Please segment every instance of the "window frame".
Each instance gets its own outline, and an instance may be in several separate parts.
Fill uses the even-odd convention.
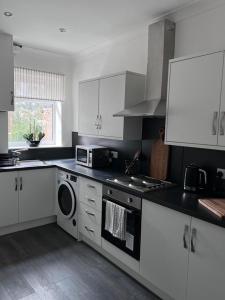
[[[39,146],[40,147],[52,147],[61,146],[62,140],[62,136],[59,138],[56,137],[56,132],[59,125],[61,130],[61,122],[59,122],[59,118],[61,119],[61,104],[63,104],[59,101],[50,100],[30,99],[19,98],[15,98],[15,105],[17,101],[18,102],[33,102],[41,104],[50,103],[52,104],[52,133],[53,140],[52,138],[52,143],[47,143],[42,141]],[[8,145],[10,149],[19,148],[29,147],[27,143],[24,138],[24,141],[16,142],[14,142],[8,141]],[[60,111],[60,117],[56,115],[58,110]],[[8,131],[8,136],[9,134],[9,129]]]

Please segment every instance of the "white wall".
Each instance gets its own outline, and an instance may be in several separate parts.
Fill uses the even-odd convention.
[[[74,109],[75,113],[74,118],[74,130],[77,131],[78,127],[78,82],[85,79],[96,77],[107,74],[114,73],[127,70],[136,72],[146,74],[147,64],[147,30],[143,30],[143,31],[139,33],[132,37],[127,38],[113,43],[106,46],[89,54],[85,57],[81,57],[79,61],[75,61],[74,65],[73,82],[73,87]]]
[[[71,134],[73,126],[73,110],[70,108],[73,107],[72,100],[72,61],[70,57],[65,55],[58,54],[51,52],[25,47],[24,47],[16,53],[14,57],[14,62],[15,66],[20,66],[24,67],[37,69],[39,70],[66,74],[66,98],[65,103],[62,104],[62,146],[71,146]]]

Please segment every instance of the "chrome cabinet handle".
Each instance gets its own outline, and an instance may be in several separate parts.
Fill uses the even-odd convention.
[[[102,123],[101,125],[102,121],[102,117],[103,116],[99,115],[99,124],[98,129],[101,129],[102,127]]]
[[[85,210],[86,214],[90,215],[91,216],[95,216],[95,214],[90,212],[87,210]]]
[[[85,229],[89,232],[95,233],[94,232],[94,230],[89,228],[86,226],[85,225]]]
[[[88,201],[91,202],[95,203],[95,200],[90,198],[87,198]]]
[[[96,187],[90,184],[87,185],[87,186],[92,189],[96,189],[94,188]]]
[[[23,181],[21,176],[20,179],[20,192],[23,188]]]
[[[212,129],[212,135],[216,135],[217,133],[217,125],[218,117],[218,113],[216,110],[213,114]]]
[[[96,120],[94,124],[96,127],[97,130],[99,126],[99,115],[97,115],[96,118]]]
[[[188,236],[189,230],[189,226],[187,225],[186,224],[184,228],[183,239],[183,245],[185,249],[188,249],[187,234]]]
[[[220,115],[220,134],[222,137],[225,133],[225,111],[222,111]]]
[[[18,189],[18,178],[16,176],[15,181],[15,191],[19,190]]]
[[[194,227],[192,230],[191,241],[191,252],[194,253],[196,252],[195,243],[197,235],[197,231]]]
[[[15,92],[11,91],[11,104],[13,107],[14,103],[14,93]]]

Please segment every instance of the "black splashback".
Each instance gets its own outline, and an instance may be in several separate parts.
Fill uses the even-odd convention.
[[[21,155],[19,156],[21,160],[34,160],[32,159],[46,160],[63,159],[74,158],[75,156],[74,147],[49,147],[44,148],[40,147],[41,148],[29,148],[29,149],[25,151],[21,151]],[[20,150],[18,149],[17,149],[18,151]]]
[[[159,132],[160,128],[165,126],[165,119],[161,118],[143,118],[143,125],[142,140],[136,141],[121,141],[97,138],[78,136],[77,133],[73,133],[73,147],[77,144],[93,144],[102,145],[119,152],[119,159],[114,161],[113,168],[123,172],[124,169],[124,160],[132,158],[134,154],[138,149],[142,149],[141,172],[144,174],[148,175],[150,159],[151,147],[154,140],[159,137]],[[216,175],[216,169],[219,167],[225,169],[225,151],[221,151],[186,147],[170,146],[170,154],[168,175],[168,179],[179,184],[183,183],[184,170],[187,164],[194,163],[207,171],[209,176],[209,182],[212,186]]]
[[[193,163],[199,166],[204,169],[208,172],[208,177],[209,185],[213,185],[215,180],[217,168],[225,168],[225,151],[203,149],[197,148],[186,147],[176,146],[170,146],[170,155],[168,177],[169,180],[182,184],[184,175],[185,168],[188,164]],[[143,120],[143,129],[142,150],[146,158],[147,163],[149,163],[150,155],[150,150],[153,138],[155,138],[158,133],[159,128],[163,126],[166,120],[160,119],[147,119],[147,118]]]
[[[73,146],[78,145],[86,145],[90,144],[103,146],[107,147],[111,150],[118,151],[119,154],[118,159],[113,160],[112,164],[112,168],[115,170],[122,171],[123,173],[125,166],[125,160],[130,159],[128,160],[132,159],[137,150],[141,150],[142,145],[141,140],[135,141],[125,141],[108,139],[100,138],[86,137],[82,136],[78,136],[76,132],[73,132],[73,135],[72,140]]]

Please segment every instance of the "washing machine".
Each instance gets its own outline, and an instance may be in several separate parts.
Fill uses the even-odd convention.
[[[78,206],[77,202],[78,196],[78,177],[69,173],[62,171],[58,171],[58,176],[57,180],[58,184],[57,189],[57,224],[64,230],[78,240]]]

